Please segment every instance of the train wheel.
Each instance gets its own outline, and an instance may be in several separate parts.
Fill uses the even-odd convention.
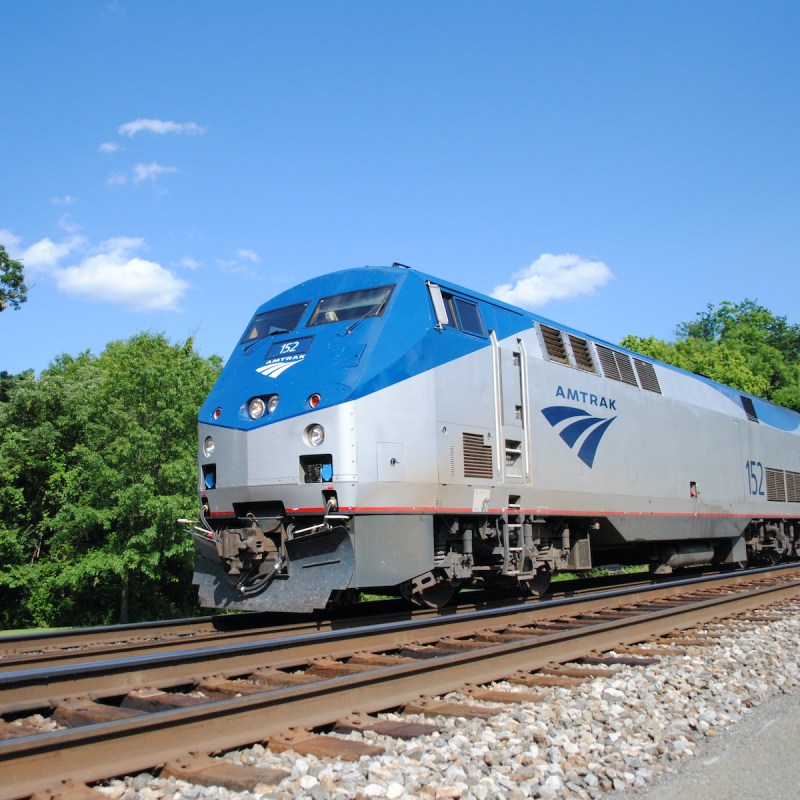
[[[405,585],[402,590],[402,594],[404,598],[419,607],[426,608],[440,609],[450,603],[460,589],[460,582],[456,581],[441,581],[425,587],[415,592],[412,592],[410,583]]]
[[[547,570],[540,569],[536,573],[534,577],[530,579],[520,580],[518,582],[521,591],[523,595],[534,597],[542,596],[548,590],[551,579],[551,573]]]

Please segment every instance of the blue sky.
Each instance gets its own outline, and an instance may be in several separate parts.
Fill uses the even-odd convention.
[[[59,353],[101,352],[107,342],[150,329],[179,342],[192,334],[201,353],[228,356],[256,306],[301,279],[352,266],[402,263],[536,310],[560,322],[616,342],[629,333],[671,339],[675,325],[718,301],[751,298],[797,323],[798,275],[796,254],[800,224],[800,2],[497,1],[186,2],[21,0],[0,5],[3,45],[0,49],[0,243],[24,263],[32,289],[26,305],[0,313],[0,371],[42,370]]]

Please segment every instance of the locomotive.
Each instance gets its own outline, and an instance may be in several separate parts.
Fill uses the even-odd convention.
[[[194,526],[195,580],[203,607],[304,612],[355,599],[361,591],[399,595],[416,604],[441,608],[462,587],[497,587],[525,594],[542,594],[557,571],[583,571],[600,564],[648,564],[657,575],[694,564],[741,565],[750,560],[774,563],[800,549],[800,414],[625,349],[492,298],[397,264],[344,270],[305,281],[257,308],[198,416],[200,522]]]

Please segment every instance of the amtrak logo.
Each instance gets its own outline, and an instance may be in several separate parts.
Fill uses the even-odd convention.
[[[571,449],[577,448],[577,456],[591,469],[601,439],[610,425],[617,417],[605,418],[592,416],[586,411],[578,408],[567,406],[551,406],[542,409],[542,413],[554,429]]]
[[[303,360],[303,356],[292,360],[280,360],[270,362],[256,369],[257,372],[266,377],[277,378],[291,367],[299,363]]]

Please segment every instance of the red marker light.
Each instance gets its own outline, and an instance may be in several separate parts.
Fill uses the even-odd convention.
[[[213,414],[213,418],[214,420],[218,420],[221,415],[222,411],[223,410],[219,407],[214,410]]]
[[[310,395],[307,402],[311,408],[316,408],[321,401],[321,397],[319,393],[315,393]]]

